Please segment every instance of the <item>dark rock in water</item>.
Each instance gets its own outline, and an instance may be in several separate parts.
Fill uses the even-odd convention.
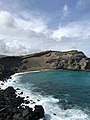
[[[26,104],[29,104],[31,102],[27,100],[24,100],[25,105]]]
[[[32,100],[31,104],[35,104],[34,100],[33,102]]]
[[[12,79],[11,75],[9,78],[10,79]]]
[[[22,105],[20,106],[24,108],[25,106],[26,105]]]
[[[55,115],[56,115],[56,113],[52,114]]]
[[[4,83],[1,83],[1,85],[4,85]]]
[[[40,118],[44,117],[44,110],[42,106],[35,106],[35,110],[33,112],[33,109],[27,106],[21,106],[21,104],[26,102],[27,101],[28,104],[30,102],[26,100],[24,100],[24,98],[16,95],[16,91],[13,87],[9,87],[4,90],[1,89],[0,92],[0,120],[38,120]]]
[[[24,92],[20,92],[20,95],[24,94],[22,93]]]
[[[36,119],[39,119],[44,117],[44,110],[42,106],[40,105],[35,105],[34,115]]]
[[[29,98],[29,96],[26,96],[26,98]]]
[[[11,86],[5,89],[5,91],[6,93],[14,95],[16,91],[16,90]]]
[[[30,103],[33,104],[35,104],[35,102]]]
[[[32,103],[35,104],[35,102]]]
[[[18,87],[16,90],[20,90]]]

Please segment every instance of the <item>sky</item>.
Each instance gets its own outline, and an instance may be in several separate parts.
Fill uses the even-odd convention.
[[[52,50],[63,51],[74,50],[83,51],[89,58],[90,56],[90,6],[90,0],[13,0],[0,0],[0,54],[15,55],[23,55],[41,51],[46,50]]]

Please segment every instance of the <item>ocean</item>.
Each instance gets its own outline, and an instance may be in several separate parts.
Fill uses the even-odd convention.
[[[50,70],[46,71],[38,71],[23,73],[17,73],[11,76],[11,79],[8,80],[8,82],[6,82],[2,88],[5,88],[9,86],[13,86],[15,88],[20,88],[17,93],[18,95],[22,90],[23,92],[24,93],[20,96],[25,96],[23,97],[29,96],[29,98],[25,98],[32,101],[34,101],[27,105],[31,106],[29,107],[34,107],[36,103],[38,105],[43,105],[43,106],[45,110],[45,120],[90,120],[90,72],[71,71],[69,70]]]

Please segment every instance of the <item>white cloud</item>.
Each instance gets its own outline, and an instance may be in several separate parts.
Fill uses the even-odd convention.
[[[24,29],[25,30],[33,30],[37,32],[43,32],[47,29],[46,24],[42,21],[44,20],[32,18],[32,20],[28,20],[20,19],[21,18],[15,20],[19,26],[20,27]]]
[[[0,20],[1,18],[0,27],[1,25],[0,34],[0,45],[1,49],[0,52],[3,54],[9,54],[13,55],[28,54],[34,52],[43,50],[48,49],[49,49],[50,44],[52,49],[53,45],[53,43],[52,45],[53,39],[49,38],[50,37],[46,35],[47,33],[47,27],[44,21],[40,18],[37,19],[33,17],[33,20],[32,18],[28,20],[22,19],[18,17],[12,16],[13,15],[8,12],[2,11],[0,13]]]
[[[76,21],[78,22],[73,22],[68,24],[68,25],[61,27],[60,26],[57,30],[53,31],[52,38],[55,39],[56,39],[61,42],[59,42],[60,46],[62,43],[63,48],[62,46],[62,50],[66,50],[75,49],[80,50],[86,53],[86,55],[90,56],[89,49],[90,49],[89,44],[90,46],[90,22],[88,21]]]
[[[16,27],[15,24],[15,22],[13,16],[8,12],[4,11],[0,11],[0,27],[5,27],[12,28]]]
[[[56,30],[53,32],[53,37],[56,38],[60,39],[65,36],[65,37],[76,38],[87,38],[90,34],[90,22],[86,21],[76,21],[78,22],[73,22],[68,24],[68,25],[61,27],[60,27]]]
[[[11,13],[3,11],[1,12],[0,13],[0,28],[1,26],[0,33],[0,53],[3,54],[15,55],[28,54],[35,52],[41,51],[49,49],[54,50],[60,50],[62,51],[74,49],[83,50],[86,54],[90,56],[89,50],[88,52],[87,49],[90,49],[89,47],[90,43],[90,22],[86,21],[81,21],[69,23],[68,25],[61,27],[60,27],[56,30],[50,31],[47,27],[47,23],[40,17],[35,17],[31,15],[27,18],[29,19],[24,19],[19,16],[13,16]]]
[[[65,4],[63,8],[63,17],[65,17],[69,15],[70,11],[70,10],[67,4]]]

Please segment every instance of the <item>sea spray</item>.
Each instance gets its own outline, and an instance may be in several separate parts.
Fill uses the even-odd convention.
[[[55,98],[51,95],[46,95],[46,96],[41,94],[40,92],[36,92],[32,90],[35,89],[36,89],[34,85],[31,83],[32,84],[25,83],[27,84],[23,84],[20,82],[22,78],[22,74],[23,75],[28,73],[18,73],[11,76],[11,79],[8,80],[8,82],[4,83],[4,86],[2,86],[3,89],[9,86],[13,86],[16,89],[17,88],[21,89],[17,91],[18,96],[22,90],[23,92],[24,93],[20,96],[26,97],[24,98],[30,101],[33,101],[29,103],[28,106],[32,107],[33,109],[36,104],[39,105],[43,105],[43,106],[45,110],[45,116],[46,120],[90,120],[90,118],[88,114],[87,114],[82,110],[78,108],[67,109],[67,110],[62,109],[58,103],[59,103],[59,99]],[[29,96],[29,98],[25,98],[28,96]],[[31,72],[30,74],[32,74]],[[33,102],[35,103],[32,103]]]

